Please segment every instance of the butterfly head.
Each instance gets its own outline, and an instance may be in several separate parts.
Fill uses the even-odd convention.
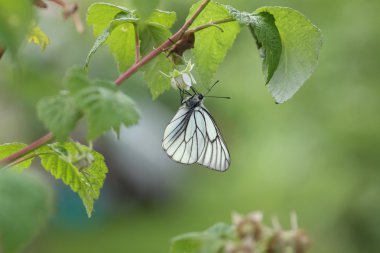
[[[203,95],[198,93],[199,94],[195,94],[185,101],[187,107],[190,108],[194,108],[200,106],[204,98],[204,96]]]

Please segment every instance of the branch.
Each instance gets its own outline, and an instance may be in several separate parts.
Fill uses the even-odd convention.
[[[46,135],[32,143],[28,146],[13,154],[1,160],[0,161],[0,167],[8,164],[23,156],[40,147],[47,143],[53,139],[53,134],[51,133],[46,134]]]
[[[128,70],[113,82],[118,86],[120,86],[122,82],[129,78],[133,74],[138,71],[138,69],[147,63],[168,47],[174,42],[177,42],[191,25],[194,21],[204,9],[211,0],[204,0],[198,8],[194,13],[178,31],[170,38],[160,46],[144,57],[144,58],[137,62]],[[0,161],[0,168],[2,165],[6,165],[12,162],[38,148],[44,145],[50,141],[54,138],[52,133],[48,133],[48,134],[39,139],[23,149],[1,160]],[[61,3],[64,1],[58,0],[53,1],[57,3]]]
[[[121,83],[127,79],[136,72],[144,65],[146,64],[154,58],[164,50],[173,44],[173,42],[175,43],[181,38],[183,34],[191,25],[194,21],[204,9],[210,1],[211,0],[204,0],[198,8],[194,13],[180,29],[177,33],[176,33],[160,46],[147,55],[138,62],[133,65],[133,66],[121,75],[119,77],[115,82],[116,85],[120,87]]]
[[[4,54],[6,49],[2,47],[0,47],[0,60],[2,58],[3,54]]]
[[[219,29],[222,29],[217,25],[220,24],[236,21],[234,18],[228,18],[220,20],[219,20],[204,24],[194,28],[190,31],[197,32],[210,27],[215,27]]]

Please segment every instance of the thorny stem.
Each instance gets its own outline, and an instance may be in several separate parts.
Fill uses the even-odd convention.
[[[118,87],[121,83],[137,72],[140,68],[162,52],[170,46],[171,46],[173,42],[177,42],[191,25],[208,4],[212,0],[204,0],[198,8],[194,13],[176,33],[160,46],[147,55],[137,62],[132,66],[124,73],[120,76],[114,82]],[[0,167],[7,165],[13,162],[39,147],[44,145],[50,141],[54,138],[52,133],[49,133],[44,136],[23,149],[1,160],[0,161]],[[61,4],[65,2],[61,0],[53,0],[56,4]]]

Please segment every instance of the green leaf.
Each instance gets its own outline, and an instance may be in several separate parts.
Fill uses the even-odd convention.
[[[171,12],[155,9],[150,16],[146,21],[146,23],[157,24],[161,25],[167,28],[171,28],[175,22],[176,20],[176,14],[175,12]]]
[[[135,28],[130,24],[134,24],[138,19],[131,14],[119,13],[110,23],[101,34],[97,37],[95,42],[87,57],[85,64],[85,67],[88,67],[89,61],[92,56],[104,43],[108,43],[119,67],[119,71],[123,71],[129,67],[134,63],[135,57]]]
[[[290,8],[276,7],[264,7],[256,10],[255,13],[269,13],[274,16],[276,26],[281,36],[282,48],[281,56],[279,64],[268,84],[268,88],[277,103],[282,103],[291,98],[311,75],[317,66],[319,53],[322,45],[322,35],[319,29],[315,26],[302,14]]]
[[[124,124],[126,127],[137,123],[139,116],[134,101],[127,96],[116,87],[113,82],[103,81],[96,81],[92,86],[82,90],[76,96],[76,103],[84,113],[88,126],[88,139],[93,140],[95,139],[105,132]]]
[[[211,82],[213,77],[224,58],[228,50],[233,44],[237,35],[240,31],[240,26],[238,22],[231,22],[218,25],[224,32],[214,26],[200,31],[196,33],[196,39],[194,47],[196,47],[192,50],[195,60],[195,64],[202,82],[206,84]],[[232,18],[225,6],[212,1],[211,1],[191,26],[191,28],[204,24],[223,19]],[[194,4],[191,8],[188,18],[192,15],[199,6],[201,2]]]
[[[63,86],[69,90],[70,92],[74,94],[79,91],[91,85],[91,82],[90,82],[86,73],[83,67],[77,66],[71,68],[67,71],[63,82]]]
[[[189,233],[182,235],[176,237],[171,240],[171,246],[170,253],[218,253],[223,248],[224,244],[224,240],[228,238],[232,238],[234,234],[233,226],[221,223],[218,223],[207,230],[203,232],[195,232]]]
[[[9,156],[17,152],[26,147],[27,147],[27,145],[22,143],[8,143],[6,144],[0,145],[0,160]],[[31,165],[32,159],[30,159],[15,165],[11,167],[14,169],[20,172],[25,169],[30,167]]]
[[[141,54],[144,56],[159,46],[170,38],[172,34],[168,28],[175,22],[175,13],[155,10],[145,23],[139,25],[139,33],[141,41],[140,46]],[[173,69],[173,67],[169,60],[164,54],[160,54],[142,68],[144,75],[145,82],[147,82],[154,100],[166,90],[170,89],[170,79],[164,76],[162,73],[170,73]]]
[[[118,66],[119,72],[123,72],[133,65],[135,61],[136,48],[135,43],[135,28],[133,24],[129,23],[125,23],[120,25],[113,29],[111,34],[106,42],[109,46]]]
[[[90,218],[93,210],[94,200],[98,199],[100,194],[100,190],[103,186],[106,175],[108,171],[102,155],[91,149],[78,143],[67,143],[61,144],[55,143],[41,148],[35,151],[40,156],[42,166],[56,178],[61,180],[75,192],[77,192],[79,196],[82,200],[88,215]]]
[[[279,64],[281,56],[282,48],[281,38],[278,30],[274,22],[274,18],[271,14],[264,12],[257,14],[257,19],[255,23],[249,25],[252,34],[256,40],[256,43],[259,49],[262,53],[263,61],[263,71],[266,77],[266,84],[270,81]]]
[[[111,21],[118,17],[117,16],[117,15],[124,14],[128,14],[133,15],[134,13],[135,12],[124,7],[111,4],[107,3],[94,3],[88,8],[87,13],[87,23],[88,25],[92,25],[93,27],[94,36],[97,37],[110,25]]]
[[[46,181],[28,173],[17,174],[10,171],[2,171],[0,178],[0,240],[2,252],[11,253],[21,252],[25,247],[38,233],[43,228],[51,214],[53,201],[51,194],[52,191]]]
[[[34,17],[34,10],[32,5],[32,1],[18,1],[0,0],[0,46],[3,47],[8,48],[13,55],[17,54],[16,53],[18,48],[24,40],[29,30],[30,30],[32,21]]]
[[[146,19],[146,17],[150,16],[154,10],[159,4],[161,0],[132,0],[133,5],[138,11],[139,16],[143,19]]]
[[[223,223],[218,223],[207,229],[206,233],[211,234],[218,237],[219,238],[233,238],[235,235],[235,230],[233,226]]]
[[[65,141],[71,132],[75,127],[77,122],[80,118],[81,114],[79,110],[76,105],[74,98],[67,94],[64,93],[57,96],[44,98],[37,103],[37,108],[38,116],[44,124],[53,134],[58,141]]]
[[[280,60],[282,48],[281,39],[279,32],[276,26],[274,21],[274,17],[270,14],[266,12],[257,13],[253,13],[241,12],[230,6],[226,6],[230,13],[232,17],[236,19],[240,24],[248,26],[252,34],[256,41],[256,45],[260,51],[262,57],[263,71],[266,77],[266,83],[268,83],[272,77],[278,66]]]
[[[105,3],[95,3],[89,7],[87,14],[87,24],[93,26],[94,34],[97,38],[94,45],[90,51],[86,61],[86,67],[91,57],[101,45],[108,44],[117,63],[119,71],[123,72],[133,64],[135,60],[135,30],[134,25],[139,19],[134,15],[135,11],[132,11],[124,7],[114,5]]]
[[[141,42],[140,45],[141,54],[144,56],[159,46],[170,38],[172,34],[171,33],[167,28],[159,24],[155,23],[145,23],[147,24],[143,24],[139,25],[139,33]]]
[[[29,43],[35,43],[35,44],[40,46],[42,50],[45,50],[47,46],[50,42],[48,36],[42,31],[40,27],[36,26],[30,32],[28,36],[28,39]]]
[[[109,37],[111,33],[110,32],[110,27],[107,27],[96,39],[94,44],[87,56],[85,63],[85,68],[87,68],[89,64],[89,62],[93,54],[95,54],[98,49],[99,48],[100,48]]]
[[[144,78],[146,82],[147,82],[154,100],[166,90],[169,90],[171,86],[170,79],[161,73],[168,73],[172,72],[174,68],[167,58],[164,54],[160,54],[142,68],[144,72]]]

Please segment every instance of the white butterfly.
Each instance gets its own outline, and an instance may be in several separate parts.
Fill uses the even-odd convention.
[[[229,168],[230,162],[230,155],[219,130],[214,120],[209,112],[203,104],[204,95],[195,92],[195,94],[182,101],[182,105],[165,130],[162,145],[163,148],[171,159],[177,162],[185,164],[190,164],[197,163],[218,171],[225,171]]]

